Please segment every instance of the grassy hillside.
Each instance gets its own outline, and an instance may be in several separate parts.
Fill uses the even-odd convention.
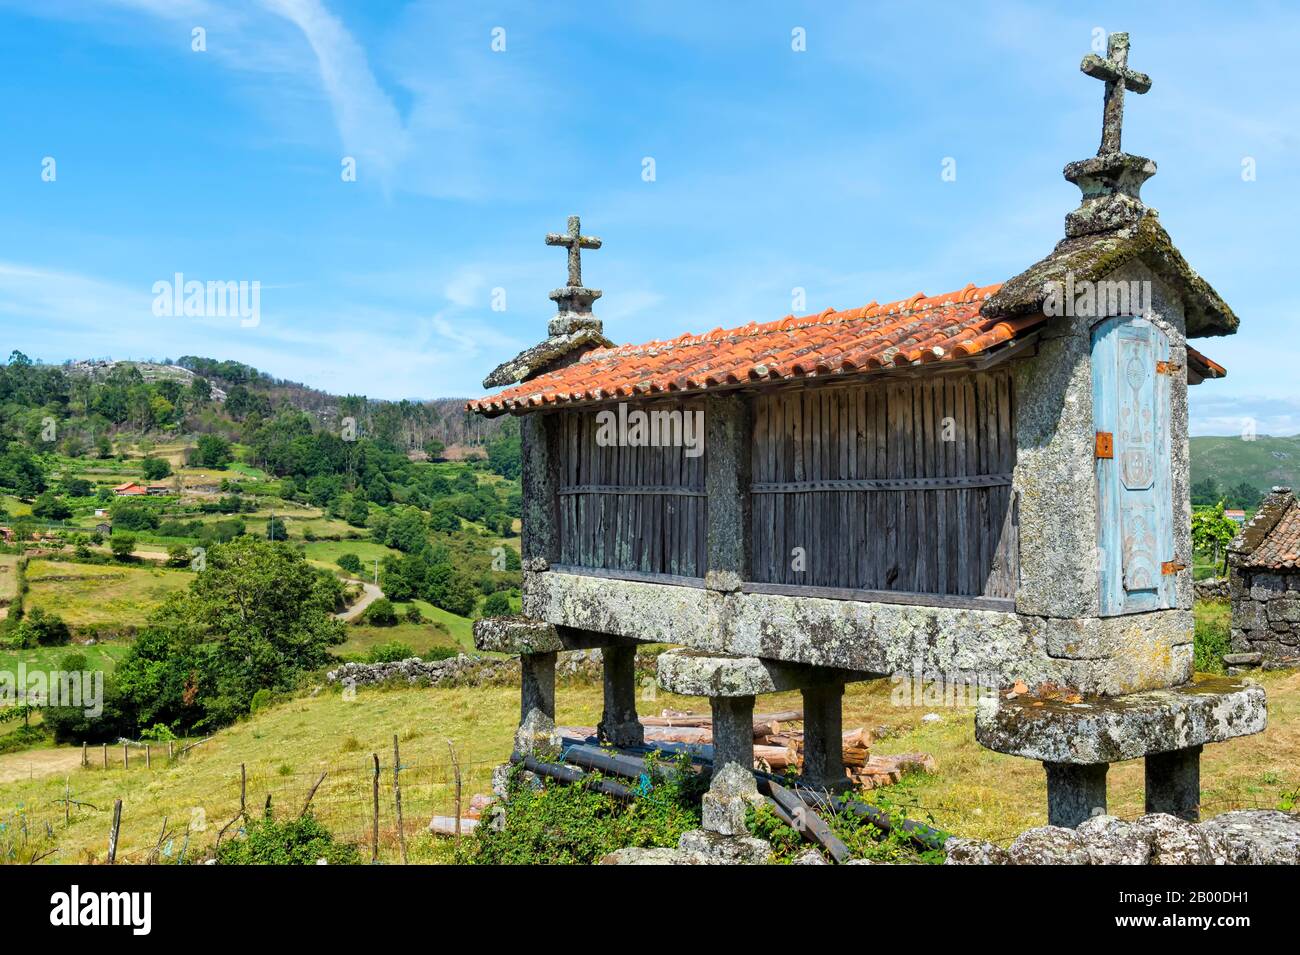
[[[1239,437],[1205,436],[1190,438],[1191,474],[1193,483],[1211,477],[1221,487],[1231,487],[1244,482],[1264,492],[1275,485],[1300,486],[1300,436],[1286,437],[1259,436],[1255,441],[1245,441]]]
[[[99,565],[34,559],[28,565],[27,576],[29,591],[25,599],[26,609],[39,608],[58,615],[71,627],[81,630],[94,627],[112,630],[143,626],[150,615],[169,593],[187,587],[194,575],[186,570],[163,569],[148,563]]]
[[[430,816],[453,810],[452,774],[446,740],[453,740],[461,764],[465,796],[489,791],[491,768],[506,758],[518,712],[518,688],[361,690],[351,702],[329,689],[263,710],[169,765],[156,747],[152,769],[145,769],[143,753],[133,750],[129,769],[121,769],[121,749],[109,747],[110,769],[102,769],[98,750],[89,769],[79,769],[79,750],[40,750],[0,757],[0,819],[15,833],[25,815],[29,831],[41,833],[47,820],[54,831],[52,863],[102,860],[113,799],[123,798],[123,821],[119,861],[140,862],[157,842],[166,816],[172,860],[180,853],[187,821],[193,823],[189,853],[206,848],[238,809],[240,763],[248,770],[248,806],[259,812],[269,796],[280,815],[297,814],[312,783],[328,771],[313,804],[322,820],[342,837],[364,843],[369,834],[372,752],[380,756],[381,861],[398,861],[392,785],[392,736],[400,735],[404,816],[412,861],[445,861],[447,846],[422,833]],[[1021,830],[1045,822],[1045,784],[1041,767],[1032,761],[991,753],[974,742],[970,708],[940,709],[940,722],[921,721],[933,707],[895,706],[889,679],[850,686],[845,698],[845,725],[888,729],[873,749],[881,754],[924,751],[936,757],[939,771],[874,794],[901,805],[907,814],[957,833],[1006,843]],[[1270,696],[1270,722],[1265,734],[1206,748],[1202,764],[1203,812],[1208,817],[1237,807],[1276,807],[1284,794],[1300,785],[1300,673],[1263,674]],[[1109,776],[1111,812],[1130,818],[1143,812],[1143,765],[1140,760],[1114,765]],[[560,722],[593,726],[602,708],[600,685],[562,685],[556,694]],[[663,694],[639,704],[645,713],[666,707],[707,712],[707,702]],[[66,780],[74,799],[91,805],[75,808],[65,829],[60,804]],[[764,709],[799,705],[798,693],[763,698]]]

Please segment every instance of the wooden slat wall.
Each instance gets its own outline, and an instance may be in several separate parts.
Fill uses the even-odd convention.
[[[754,582],[949,595],[1014,598],[1018,555],[1010,482],[1015,460],[1011,379],[1007,369],[838,387],[794,389],[755,396],[753,411],[752,578]],[[795,547],[805,548],[806,569],[793,569]],[[949,440],[945,440],[944,418],[952,418]]]
[[[694,578],[703,576],[705,567],[707,504],[703,455],[688,458],[683,447],[600,446],[597,442],[597,411],[577,411],[564,414],[561,419],[560,564],[568,566]],[[695,411],[703,407],[697,403],[662,401],[633,406],[644,409]]]

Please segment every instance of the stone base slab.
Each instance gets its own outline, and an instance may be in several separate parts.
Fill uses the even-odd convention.
[[[980,699],[976,715],[976,740],[990,750],[1052,763],[1087,765],[1120,761],[1194,747],[1261,732],[1267,724],[1265,689],[1246,680],[1230,678],[1205,678],[1174,688],[1141,692],[1117,697],[1087,697],[1078,702],[1069,702],[1070,697],[1042,697],[1029,693],[1009,699],[1002,695]]]
[[[473,631],[475,645],[480,651],[522,655],[558,652],[565,649],[555,626],[532,618],[515,616],[484,618],[474,621]]]
[[[759,695],[849,682],[868,678],[867,674],[837,669],[786,663],[749,656],[718,655],[696,650],[673,650],[661,654],[657,661],[658,682],[664,689],[680,695],[710,697],[753,697]]]

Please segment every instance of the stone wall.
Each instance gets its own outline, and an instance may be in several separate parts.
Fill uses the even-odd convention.
[[[1236,568],[1231,571],[1230,590],[1232,598],[1231,639],[1233,653],[1260,653],[1266,670],[1300,665],[1300,572],[1246,571]]]

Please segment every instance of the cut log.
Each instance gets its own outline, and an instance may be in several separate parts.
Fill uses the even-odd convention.
[[[797,767],[799,763],[797,754],[787,747],[777,746],[754,745],[754,752],[755,762],[764,765],[768,770],[778,772],[793,766]]]

